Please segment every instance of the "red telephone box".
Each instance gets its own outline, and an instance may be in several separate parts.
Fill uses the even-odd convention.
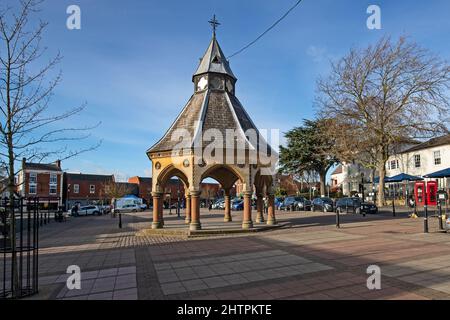
[[[425,200],[427,205],[432,206],[436,206],[437,204],[437,193],[438,185],[436,181],[429,181],[427,182],[421,181],[415,183],[414,191],[416,204],[418,206],[422,206],[425,204]],[[426,199],[425,199],[425,195],[426,195]]]
[[[424,195],[425,193],[425,186],[426,188],[425,182],[421,181],[420,182],[416,182],[414,187],[415,201],[417,206],[423,206],[425,201]]]
[[[427,204],[431,206],[436,206],[437,204],[437,193],[438,185],[436,181],[428,181],[426,186],[427,188]]]

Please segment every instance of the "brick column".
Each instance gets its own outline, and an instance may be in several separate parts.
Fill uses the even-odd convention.
[[[252,192],[244,192],[244,209],[243,216],[242,229],[248,229],[253,228],[253,224],[251,214],[252,209],[251,206],[251,200]]]
[[[256,222],[259,223],[264,223],[263,206],[263,195],[261,194],[257,194],[256,207],[257,211]]]
[[[275,214],[275,209],[274,196],[273,194],[269,194],[268,197],[268,217],[267,224],[269,225],[273,225],[277,224]]]
[[[153,216],[152,229],[158,229],[163,227],[163,226],[160,219],[161,218],[160,207],[161,209],[162,195],[161,193],[153,192],[152,191],[153,201]]]
[[[230,222],[232,221],[231,210],[231,203],[230,190],[228,189],[229,190],[225,190],[224,199],[224,211],[225,209],[224,216],[224,222]]]
[[[191,222],[191,195],[188,193],[186,193],[185,213],[185,223],[188,224]]]
[[[191,198],[191,215],[190,230],[199,230],[201,229],[200,216],[200,198],[199,200],[200,195],[200,191],[192,191],[190,192]]]

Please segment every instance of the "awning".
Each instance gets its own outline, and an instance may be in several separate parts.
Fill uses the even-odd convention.
[[[374,183],[379,183],[380,178],[379,177],[375,177],[374,179]],[[384,180],[385,182],[389,182],[390,177],[388,177],[386,176]]]
[[[419,181],[423,180],[423,178],[416,176],[409,175],[409,174],[402,173],[395,176],[389,178],[387,182],[395,182],[414,181]]]
[[[426,178],[443,178],[450,177],[450,168],[448,168],[429,174],[423,176]]]

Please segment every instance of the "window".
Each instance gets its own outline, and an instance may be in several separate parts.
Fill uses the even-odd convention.
[[[50,174],[50,184],[57,184],[57,175],[55,174]]]
[[[36,184],[37,182],[37,173],[35,172],[30,172],[29,175],[29,183],[32,184]]]
[[[93,194],[95,193],[95,185],[90,185],[90,193]]]
[[[37,190],[36,184],[30,184],[29,187],[29,194],[36,194],[36,190]]]
[[[75,194],[78,194],[79,192],[79,184],[74,184],[74,189],[73,190]]]
[[[398,161],[399,160],[391,160],[390,165],[390,169],[395,170],[393,169],[397,169],[399,168]]]
[[[434,151],[434,164],[436,165],[440,165],[441,163],[441,156],[440,151]]]
[[[37,192],[37,173],[35,172],[30,172],[29,175],[29,194],[36,194]]]
[[[57,175],[53,173],[51,173],[50,176],[49,193],[49,194],[54,195],[57,193]]]
[[[51,184],[50,187],[49,194],[55,195],[57,192],[57,185],[55,184]]]
[[[421,166],[421,160],[420,155],[414,155],[414,160],[415,168],[420,168]]]

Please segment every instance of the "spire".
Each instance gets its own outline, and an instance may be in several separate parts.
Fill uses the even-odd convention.
[[[221,24],[216,20],[215,14],[209,22],[213,29],[213,35],[209,45],[205,53],[201,59],[198,67],[196,71],[193,76],[194,77],[201,74],[210,73],[208,72],[224,74],[236,79],[230,67],[225,55],[221,49],[216,37],[216,27]]]

